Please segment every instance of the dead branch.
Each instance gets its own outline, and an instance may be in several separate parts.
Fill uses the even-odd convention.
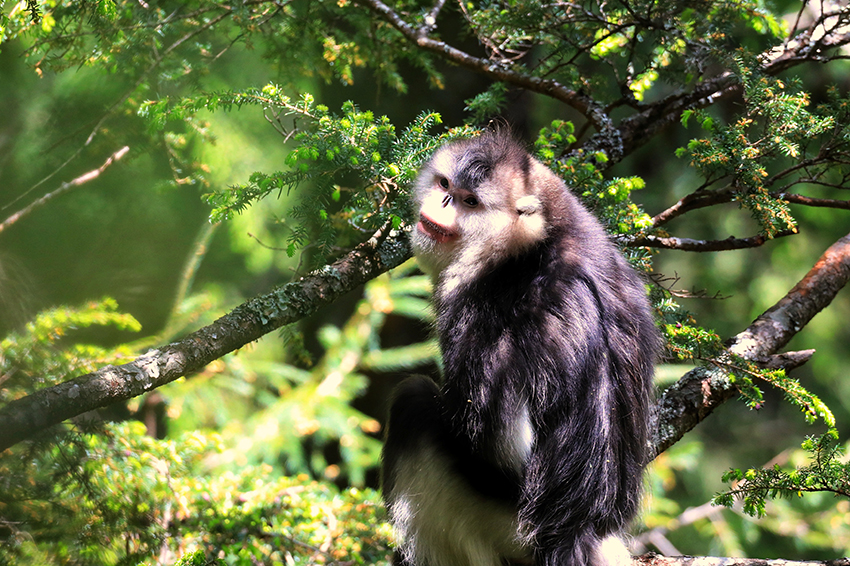
[[[19,211],[11,215],[0,224],[0,234],[5,229],[36,209],[42,206],[54,198],[68,191],[73,188],[80,186],[97,178],[111,165],[115,162],[119,160],[129,151],[129,147],[125,146],[114,153],[98,168],[88,172],[70,181],[63,183],[55,190],[41,197]]]

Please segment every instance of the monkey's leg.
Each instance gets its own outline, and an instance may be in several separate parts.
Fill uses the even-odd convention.
[[[437,385],[425,377],[414,377],[403,382],[398,389],[391,407],[383,456],[383,488],[386,505],[399,540],[400,564],[422,566],[500,566],[504,557],[519,557],[527,554],[518,543],[515,506],[508,502],[487,497],[472,487],[469,479],[476,475],[470,464],[478,460],[468,454],[458,453],[463,449],[451,436],[443,420],[443,400]],[[482,476],[487,468],[481,468]]]

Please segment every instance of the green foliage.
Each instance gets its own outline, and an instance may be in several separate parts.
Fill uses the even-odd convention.
[[[828,491],[810,491],[806,497],[798,496],[804,492],[790,491],[776,492],[777,497],[763,500],[765,515],[757,519],[743,513],[743,502],[736,501],[742,494],[723,493],[708,501],[700,498],[704,469],[714,469],[712,463],[719,454],[691,435],[657,457],[649,466],[648,489],[653,504],[641,515],[641,528],[634,536],[635,542],[644,543],[663,538],[679,548],[688,548],[695,553],[730,557],[761,556],[777,556],[789,551],[778,549],[778,541],[789,541],[802,557],[829,556],[845,556],[850,545],[850,500]],[[786,450],[772,459],[766,470],[771,473],[777,466],[799,468],[811,467],[810,452]],[[746,489],[748,481],[745,476],[761,474],[761,470],[740,472],[732,470],[729,480],[742,474],[746,479],[733,482],[733,488]],[[836,479],[847,476],[846,470],[835,474]],[[717,507],[718,500],[730,508]],[[820,480],[808,480],[813,485]],[[815,437],[806,442],[819,441]]]
[[[222,451],[219,436],[191,432],[173,440],[156,440],[148,436],[140,423],[108,424],[102,433],[68,436],[51,445],[21,444],[2,454],[0,464],[0,561],[11,566],[54,564],[160,564],[179,553],[188,552],[177,564],[206,563],[206,559],[220,558],[227,564],[245,565],[290,563],[300,564],[348,561],[354,564],[374,564],[386,560],[388,528],[382,522],[381,506],[376,492],[351,489],[341,493],[331,487],[300,478],[277,477],[270,466],[242,468],[239,473],[210,473],[208,462]]]
[[[740,25],[753,30],[763,46],[776,42],[783,25],[780,19],[769,12],[761,1],[724,2],[699,2],[642,0],[610,3],[580,2],[553,9],[550,5],[532,0],[497,0],[483,3],[463,2],[461,6],[473,29],[487,48],[508,66],[521,69],[535,76],[552,78],[576,90],[592,88],[598,101],[611,102],[621,97],[621,86],[626,88],[633,102],[642,101],[651,87],[661,81],[691,82],[703,75],[705,58],[691,56],[695,51],[721,59],[735,46],[740,34],[733,33]],[[585,69],[601,67],[602,71],[589,74]],[[534,58],[524,58],[534,48]]]
[[[650,287],[650,299],[656,310],[656,314],[666,347],[666,358],[682,362],[705,361],[720,356],[724,350],[721,338],[714,331],[700,327],[692,313],[683,308],[674,298],[672,292],[668,287],[671,282],[657,275],[654,279],[655,284]]]
[[[184,554],[181,558],[176,561],[173,566],[208,566],[209,563],[203,551],[199,550]]]
[[[750,407],[754,409],[762,408],[763,401],[763,395],[753,380],[758,379],[770,384],[783,392],[786,399],[801,410],[807,423],[812,424],[818,419],[822,419],[832,432],[835,428],[835,419],[831,411],[818,397],[807,390],[795,379],[788,377],[783,369],[775,370],[760,368],[755,364],[735,356],[732,362],[726,363],[714,360],[716,364],[724,366],[730,372],[729,379],[735,384]]]
[[[90,372],[103,365],[123,363],[132,359],[130,351],[126,348],[106,348],[73,341],[75,331],[96,326],[110,326],[122,330],[138,332],[142,327],[131,315],[118,312],[118,304],[112,299],[106,298],[99,301],[92,301],[79,308],[59,307],[41,313],[21,331],[11,333],[0,341],[0,375],[9,376],[0,381],[0,404],[4,404],[38,389],[59,383],[69,377]],[[62,347],[64,342],[70,342],[67,347]]]
[[[68,435],[51,446],[21,445],[4,454],[1,465],[5,483],[0,508],[10,536],[4,538],[3,549],[9,564],[17,563],[14,557],[31,553],[34,545],[47,561],[58,561],[65,557],[76,563],[117,563],[123,554],[137,558],[152,552],[166,535],[165,524],[170,520],[173,491],[172,479],[187,474],[195,460],[208,450],[209,438],[196,434],[177,442],[159,442],[144,435],[144,427],[140,422],[107,427],[106,434]]]
[[[769,187],[780,180],[787,181],[799,169],[794,164],[801,161],[814,168],[807,171],[806,180],[818,180],[825,151],[846,151],[846,124],[838,121],[841,112],[836,107],[847,106],[836,97],[831,103],[810,112],[810,95],[802,90],[797,82],[787,84],[781,80],[756,73],[757,64],[739,53],[736,59],[739,80],[744,86],[746,109],[744,114],[732,124],[724,125],[704,111],[692,110],[683,112],[682,121],[686,126],[693,117],[711,137],[691,140],[687,147],[679,150],[677,155],[689,157],[691,163],[707,180],[706,187],[721,180],[730,184],[718,190],[733,192],[736,200],[753,215],[763,234],[773,238],[778,232],[798,230],[782,193],[771,193]]]
[[[206,73],[235,42],[243,43],[248,49],[261,48],[270,53],[299,53],[280,71],[290,82],[298,82],[305,76],[318,76],[328,82],[336,79],[350,84],[356,67],[371,66],[382,82],[402,92],[406,87],[398,71],[398,59],[408,59],[426,71],[438,83],[439,74],[415,52],[397,55],[399,39],[386,25],[373,30],[369,16],[344,2],[300,3],[254,2],[230,6],[209,0],[194,0],[190,2],[161,2],[151,5],[125,0],[58,1],[37,2],[41,17],[34,19],[25,2],[15,2],[11,11],[0,18],[0,43],[31,34],[38,38],[27,54],[38,72],[67,70],[83,66],[100,68],[129,77],[147,77],[136,85],[142,93],[157,85],[172,88],[189,85]],[[330,23],[346,19],[350,25],[329,35]]]
[[[318,563],[343,560],[362,565],[386,561],[389,528],[382,523],[381,506],[376,492],[351,489],[344,492],[310,481],[306,475],[295,478],[276,475],[270,465],[254,466],[240,460],[238,473],[212,469],[216,462],[227,464],[234,452],[220,435],[192,429],[168,441],[145,436],[145,426],[136,422],[101,425],[92,420],[49,440],[22,443],[0,454],[0,562],[11,566],[53,564],[135,564],[144,559],[157,564],[189,549],[200,549],[181,559],[186,563],[220,557],[228,564]],[[284,364],[257,364],[252,371],[263,373],[262,390],[253,392],[257,400],[269,406],[247,425],[263,427],[275,411],[286,427],[313,429],[292,437],[282,431],[269,440],[276,446],[289,444],[294,469],[307,456],[315,466],[327,440],[337,440],[343,457],[342,470],[353,482],[362,483],[364,470],[375,463],[380,443],[366,434],[378,431],[378,424],[348,405],[366,381],[353,368],[399,367],[391,350],[381,351],[376,339],[381,322],[388,312],[421,313],[429,286],[423,277],[396,277],[397,285],[387,276],[369,283],[367,297],[357,306],[355,318],[340,332],[324,331],[328,353],[313,374]],[[117,312],[115,302],[109,299],[77,309],[53,309],[2,341],[3,374],[14,378],[3,382],[2,397],[6,402],[45,384],[31,378],[48,375],[61,382],[74,372],[125,361],[129,351],[122,346],[105,355],[102,349],[71,344],[64,350],[60,339],[75,329],[98,324],[111,324],[127,330],[139,330],[135,319]],[[434,348],[421,348],[420,359],[433,359]],[[365,349],[372,359],[358,364],[351,356],[362,356]],[[312,452],[300,444],[308,436],[313,443]],[[274,396],[267,392],[270,385],[282,387]],[[203,374],[194,380],[204,384]],[[201,410],[188,404],[185,410]],[[318,463],[320,470],[332,467]]]
[[[555,119],[548,127],[541,128],[534,146],[535,152],[543,162],[568,183],[570,188],[596,215],[612,235],[618,237],[642,235],[653,226],[650,217],[636,204],[631,200],[631,192],[645,188],[645,182],[638,177],[606,179],[599,166],[607,160],[603,152],[592,155],[581,153],[565,156],[569,148],[576,141],[573,123]],[[635,267],[648,272],[651,268],[651,256],[647,248],[624,248],[623,252]]]
[[[220,460],[239,466],[264,463],[282,465],[289,474],[305,473],[358,486],[364,485],[366,472],[378,462],[381,445],[379,439],[380,423],[352,406],[352,402],[362,394],[375,372],[397,372],[436,362],[437,347],[432,341],[394,348],[381,348],[380,332],[389,313],[420,320],[431,315],[427,300],[431,284],[425,275],[411,275],[416,263],[411,261],[390,273],[374,279],[366,285],[364,294],[343,326],[324,325],[316,334],[324,353],[313,365],[294,358],[282,359],[274,342],[265,342],[208,367],[202,374],[169,388],[170,412],[184,430],[193,430],[204,426],[220,429],[228,447]],[[299,339],[298,334],[288,331],[289,338]]]
[[[698,326],[677,322],[673,324],[666,324],[663,328],[663,332],[666,339],[668,351],[679,361],[692,360],[708,360],[720,355],[723,351],[722,342],[719,336],[714,332]]]
[[[399,135],[387,117],[376,118],[372,112],[360,110],[350,102],[343,105],[342,115],[334,115],[307,94],[295,103],[278,86],[268,85],[261,90],[251,90],[241,93],[211,94],[170,104],[166,101],[145,103],[139,111],[157,129],[162,129],[168,122],[193,120],[199,110],[227,110],[245,105],[259,105],[279,118],[292,116],[297,124],[288,135],[295,143],[286,160],[289,170],[272,174],[255,172],[246,184],[232,187],[228,190],[206,195],[207,202],[213,205],[212,221],[223,221],[270,194],[288,194],[303,184],[310,188],[299,192],[299,198],[291,209],[287,254],[291,256],[308,244],[317,251],[316,263],[323,262],[343,249],[354,245],[389,222],[397,228],[409,217],[407,191],[418,167],[435,148],[449,140],[469,135],[474,131],[466,127],[434,137],[427,132],[441,121],[438,114],[423,113]]]
[[[802,496],[803,492],[827,492],[850,498],[850,463],[843,461],[844,451],[838,441],[838,434],[832,429],[819,437],[809,437],[802,445],[810,460],[808,464],[791,470],[784,470],[778,465],[771,468],[760,468],[746,470],[732,469],[724,475],[723,481],[731,483],[731,489],[718,495],[713,499],[715,504],[731,507],[737,498],[742,499],[744,512],[752,516],[764,517],[767,498]]]
[[[464,102],[466,105],[465,109],[469,114],[466,122],[470,124],[483,124],[493,117],[499,116],[507,105],[508,84],[497,82],[489,86],[487,90]]]
[[[327,82],[354,83],[359,68],[370,68],[380,82],[402,93],[408,90],[400,65],[413,65],[438,89],[446,84],[432,54],[412,48],[396,29],[348,0],[307,3],[256,2],[231,6],[207,0],[146,6],[132,1],[95,0],[87,2],[61,1],[39,4],[41,15],[37,22],[21,2],[1,21],[3,42],[30,32],[41,39],[28,54],[40,71],[96,66],[134,77],[155,73],[152,81],[166,85],[182,85],[205,73],[232,44],[230,38],[275,57],[292,53],[280,70],[293,84],[305,76],[316,76]],[[603,64],[608,72],[595,73],[589,84],[612,100],[621,93],[617,82],[622,81],[636,100],[642,100],[649,88],[661,80],[693,81],[702,75],[706,57],[692,57],[692,53],[707,53],[719,59],[740,43],[740,28],[752,31],[749,47],[761,48],[776,42],[784,24],[759,1],[693,3],[682,0],[660,3],[650,0],[610,3],[584,2],[557,9],[533,0],[500,0],[481,3],[464,2],[460,5],[473,32],[504,64],[540,77],[550,77],[576,89],[589,83],[583,66]],[[414,0],[406,0],[392,4],[416,28],[427,25],[432,4]],[[523,57],[534,47],[535,58]]]
[[[819,437],[810,437],[801,445],[809,456],[810,464],[789,471],[781,469],[778,465],[771,468],[751,469],[744,472],[736,468],[724,474],[723,481],[732,483],[732,489],[718,495],[714,499],[715,504],[732,507],[736,497],[743,501],[743,511],[751,516],[764,517],[767,499],[794,495],[801,496],[805,492],[829,492],[850,498],[850,464],[842,462],[843,450],[840,445],[835,419],[831,411],[818,397],[807,390],[796,380],[786,376],[784,370],[771,370],[759,368],[753,364],[737,358],[734,363],[727,366],[731,372],[730,377],[752,408],[759,409],[763,403],[762,393],[752,380],[760,379],[783,391],[787,400],[802,411],[807,422],[811,424],[821,418],[829,430]]]

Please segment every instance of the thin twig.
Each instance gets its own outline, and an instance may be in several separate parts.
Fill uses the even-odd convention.
[[[66,160],[47,175],[3,208],[7,207],[34,190],[57,174],[78,157],[85,148],[89,146],[106,120],[112,115],[113,110],[125,102],[160,64],[166,56],[186,41],[214,26],[232,12],[228,10],[198,28],[178,39],[160,54],[156,54],[156,58],[153,62],[139,77],[135,84],[125,91],[123,95],[109,106],[91,130],[83,144]]]
[[[99,177],[110,165],[119,160],[129,151],[129,147],[125,146],[114,153],[98,168],[88,172],[68,182],[62,184],[60,187],[36,200],[24,208],[10,216],[0,224],[0,233],[9,226],[13,224],[25,216],[54,198],[68,191],[73,188],[80,186]]]
[[[699,240],[686,238],[668,237],[662,237],[650,235],[634,239],[626,243],[626,247],[647,247],[678,250],[683,251],[706,252],[734,250],[758,247],[770,240],[795,234],[795,230],[785,230],[775,233],[772,238],[764,235],[758,235],[746,238],[738,238],[732,237],[722,240]]]

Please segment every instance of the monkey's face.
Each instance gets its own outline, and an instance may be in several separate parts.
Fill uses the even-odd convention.
[[[549,171],[522,151],[519,155],[506,154],[504,148],[497,147],[491,138],[484,137],[450,144],[440,149],[422,169],[415,188],[415,204],[418,209],[417,223],[412,234],[413,247],[423,269],[436,279],[446,270],[473,276],[484,267],[522,250],[545,236],[545,223],[541,198],[534,193],[533,176],[528,170],[539,166],[552,176]]]

